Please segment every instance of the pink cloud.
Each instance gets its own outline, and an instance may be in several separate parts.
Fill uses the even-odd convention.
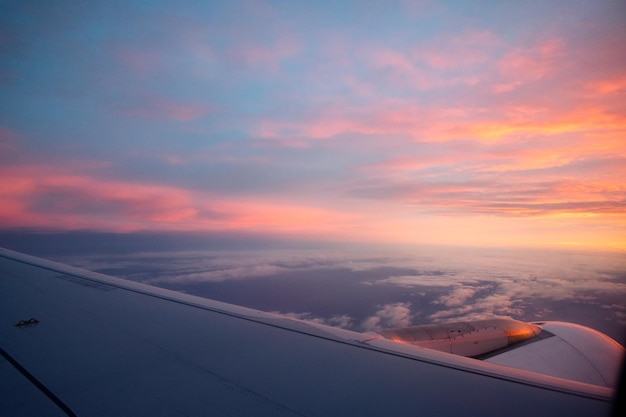
[[[608,78],[599,80],[595,80],[586,82],[585,87],[588,90],[593,94],[598,95],[610,95],[626,91],[626,75],[620,75]]]
[[[490,61],[497,47],[502,43],[493,33],[473,31],[450,37],[441,37],[415,46],[408,50],[398,50],[376,46],[369,46],[360,49],[360,58],[374,70],[378,72],[380,78],[390,85],[412,89],[427,90],[449,86],[472,86],[481,82],[481,76],[486,72],[484,68]],[[481,71],[476,70],[481,67]]]
[[[353,222],[354,218],[351,214],[323,208],[300,205],[296,205],[289,203],[281,203],[277,201],[265,201],[258,199],[248,199],[244,200],[230,200],[220,204],[222,212],[231,213],[231,219],[229,225],[233,228],[245,230],[292,232],[311,234],[334,233]]]
[[[394,140],[394,137],[411,137],[418,141],[439,142],[458,141],[476,141],[488,144],[505,143],[522,138],[529,140],[539,141],[543,138],[565,134],[586,135],[592,132],[613,132],[617,134],[624,131],[626,124],[626,116],[606,110],[601,107],[585,105],[563,111],[557,108],[547,108],[504,105],[500,108],[444,107],[426,107],[389,99],[362,108],[328,107],[322,112],[303,116],[300,120],[264,119],[258,120],[251,130],[252,135],[263,138],[284,139],[329,139],[344,133],[358,133],[372,135],[387,135],[387,140]],[[612,139],[611,145],[605,143],[601,146],[623,149],[618,142]]]
[[[11,180],[0,188],[0,194],[3,200],[3,210],[4,226],[30,226],[77,229],[84,228],[105,228],[110,227],[114,230],[131,230],[141,228],[141,224],[153,222],[170,222],[194,218],[194,210],[189,205],[189,197],[177,190],[164,187],[100,180],[90,177],[66,173],[61,169],[53,167],[32,166],[8,169],[5,175]]]
[[[230,198],[159,185],[102,179],[90,176],[73,174],[60,167],[49,166],[8,167],[3,174],[5,179],[0,186],[0,227],[35,227],[55,229],[82,229],[124,231],[143,230],[171,230],[190,231],[213,230],[240,230],[277,233],[291,233],[296,232],[308,234],[332,233],[354,220],[354,216],[328,209],[269,200],[249,198],[245,199]]]
[[[355,182],[353,191],[355,195],[373,200],[409,204],[424,212],[456,215],[473,213],[515,217],[556,216],[623,216],[626,191],[622,181],[626,176],[626,149],[623,139],[625,119],[589,109],[560,116],[553,124],[532,122],[534,115],[521,112],[520,121],[509,125],[467,124],[466,131],[474,128],[474,137],[493,137],[484,133],[475,135],[479,129],[497,129],[492,140],[468,140],[421,142],[405,149],[408,154],[389,158],[380,162],[359,167],[358,175],[364,180]]]
[[[411,53],[387,49],[372,49],[362,52],[374,70],[380,73],[379,77],[381,81],[397,88],[405,88],[421,90],[428,90],[442,87],[448,85],[472,85],[477,83],[476,77],[472,76],[449,76],[447,77],[440,73],[434,71],[428,66],[413,57]]]
[[[550,75],[556,71],[559,61],[565,55],[565,44],[563,40],[559,39],[551,39],[530,47],[520,47],[514,49],[503,57],[498,64],[498,70],[500,78],[499,83],[494,86],[494,91],[499,93],[511,91],[528,82],[538,80]]]
[[[458,234],[479,235],[472,243],[493,241],[500,227],[522,226],[524,219],[541,218],[552,219],[541,227],[550,233],[541,238],[550,239],[557,222],[568,229],[572,239],[582,239],[570,227],[579,219],[588,225],[590,221],[598,227],[609,227],[605,233],[588,234],[591,240],[604,236],[604,245],[618,239],[609,232],[626,227],[624,204],[626,189],[619,181],[625,168],[615,179],[565,180],[519,177],[477,177],[458,183],[404,183],[381,176],[378,185],[386,194],[383,199],[373,197],[375,182],[366,179],[360,193],[330,206],[293,203],[293,201],[258,197],[236,198],[148,183],[111,180],[72,173],[62,166],[23,166],[19,167],[5,167],[0,185],[0,227],[34,227],[48,229],[75,230],[80,229],[118,231],[157,230],[196,231],[237,231],[313,236],[330,240],[335,239],[389,241],[464,241]],[[517,231],[514,236],[525,236],[533,242],[539,232]],[[489,223],[479,219],[484,215],[491,216]],[[516,218],[506,225],[499,219]],[[370,198],[369,203],[363,203],[363,198]],[[444,215],[432,217],[427,213]]]

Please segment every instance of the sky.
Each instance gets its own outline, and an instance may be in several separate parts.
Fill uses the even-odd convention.
[[[626,249],[626,30],[626,5],[621,1],[370,1],[314,2],[252,1],[54,1],[0,1],[0,229],[53,231],[254,233],[258,235],[328,241],[494,246],[563,246],[596,249]]]

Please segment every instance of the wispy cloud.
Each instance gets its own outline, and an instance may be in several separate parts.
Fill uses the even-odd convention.
[[[0,144],[3,176],[13,183],[1,185],[2,227],[94,228],[116,230],[162,229],[241,230],[304,234],[347,240],[509,244],[515,234],[521,244],[559,244],[563,242],[624,247],[625,147],[626,124],[623,27],[615,1],[579,2],[567,9],[541,1],[497,7],[429,2],[395,2],[383,5],[302,5],[236,1],[154,8],[137,5],[122,10],[118,4],[82,5],[68,15],[56,4],[37,11],[15,4],[0,17],[4,40],[0,75],[5,103],[0,119]],[[96,159],[110,168],[85,171],[84,162]],[[484,230],[478,238],[469,238],[477,229]]]
[[[498,64],[498,72],[500,76],[500,83],[496,84],[494,88],[495,92],[509,92],[523,85],[528,82],[539,80],[550,75],[555,71],[558,64],[559,59],[563,54],[564,45],[562,40],[557,38],[548,40],[528,48],[516,48],[506,54]]]

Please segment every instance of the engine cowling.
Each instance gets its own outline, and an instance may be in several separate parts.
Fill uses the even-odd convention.
[[[472,357],[489,362],[543,374],[601,386],[615,387],[619,378],[620,366],[624,356],[624,348],[614,340],[602,333],[587,327],[570,323],[556,322],[545,322],[527,323],[510,319],[483,320],[423,325],[383,330],[378,333],[386,339],[463,356]]]
[[[534,337],[541,333],[541,329],[536,325],[510,319],[491,319],[483,320],[423,325],[383,330],[378,333],[388,339],[405,343],[469,357],[475,357],[516,344]]]

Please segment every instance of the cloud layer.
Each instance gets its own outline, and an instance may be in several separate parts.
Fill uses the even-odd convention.
[[[80,255],[68,248],[65,255],[56,255],[58,260],[85,268],[228,302],[283,314],[296,318],[361,331],[376,331],[381,329],[431,323],[507,317],[527,321],[557,320],[574,322],[594,327],[622,341],[626,315],[623,299],[626,294],[626,259],[622,253],[585,252],[579,251],[434,248],[361,248],[354,251],[320,247],[313,249],[204,250],[145,253],[126,250],[118,254],[100,253]]]

